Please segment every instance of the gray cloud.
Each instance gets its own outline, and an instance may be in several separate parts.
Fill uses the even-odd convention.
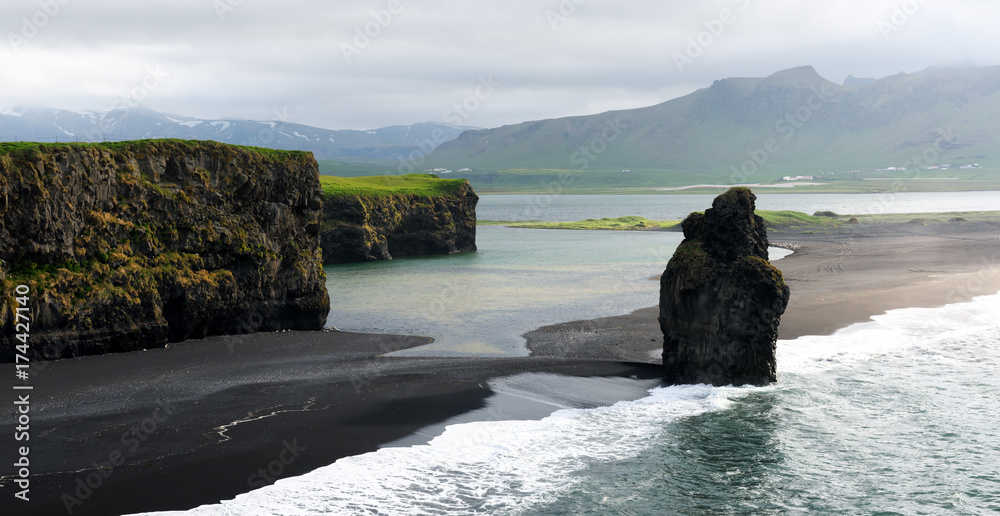
[[[716,0],[698,3],[594,0],[514,0],[491,2],[397,0],[403,11],[388,17],[389,0],[271,2],[243,0],[194,0],[151,2],[96,0],[33,0],[5,2],[0,7],[0,66],[5,72],[0,85],[0,105],[34,104],[75,109],[107,109],[125,94],[151,109],[203,117],[273,118],[276,111],[290,114],[298,122],[329,128],[368,128],[430,120],[454,119],[456,105],[475,108],[461,111],[463,124],[489,127],[529,120],[644,106],[674,98],[729,76],[765,76],[791,66],[812,65],[825,77],[838,83],[848,75],[878,77],[956,63],[997,64],[992,49],[998,45],[991,21],[1000,17],[1000,6],[984,0],[927,0],[811,2],[784,0]],[[485,76],[500,84],[485,99],[477,88]],[[149,80],[150,69],[167,75],[155,84]]]

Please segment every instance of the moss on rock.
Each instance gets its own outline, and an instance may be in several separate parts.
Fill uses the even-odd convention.
[[[317,164],[310,154],[180,140],[149,140],[100,144],[0,144],[0,220],[0,257],[8,263],[2,288],[8,293],[16,284],[27,284],[34,294],[33,348],[37,357],[52,358],[162,346],[165,342],[213,334],[238,333],[280,328],[317,329],[324,324],[329,302],[318,244],[321,197]],[[0,361],[12,360],[11,319],[4,315],[0,349]]]
[[[387,260],[393,257],[475,251],[476,218],[475,209],[478,197],[466,180],[444,180],[428,175],[391,177],[391,182],[385,183],[377,178],[370,178],[369,184],[391,184],[395,190],[384,189],[357,195],[336,190],[324,198],[324,218],[321,242],[325,263],[336,263]],[[412,181],[418,184],[407,186]]]
[[[669,380],[678,383],[708,383],[718,385],[765,384],[776,380],[775,344],[779,319],[788,302],[789,291],[780,271],[768,262],[766,229],[762,219],[755,214],[755,196],[747,188],[733,188],[716,198],[712,207],[703,214],[694,212],[682,222],[685,238],[675,251],[661,278],[659,323],[664,336],[663,360]]]

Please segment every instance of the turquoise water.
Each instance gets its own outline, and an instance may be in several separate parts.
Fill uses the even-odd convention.
[[[434,344],[395,354],[418,355],[527,355],[522,334],[544,325],[581,319],[623,314],[658,303],[658,283],[650,278],[660,274],[683,235],[673,232],[634,232],[533,230],[484,225],[477,230],[478,252],[445,256],[399,259],[385,262],[327,266],[327,286],[331,296],[331,312],[327,323],[344,331],[412,334],[435,338]]]

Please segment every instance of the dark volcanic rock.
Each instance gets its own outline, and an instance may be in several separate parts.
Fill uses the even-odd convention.
[[[392,259],[393,257],[457,253],[476,250],[476,208],[478,197],[466,181],[462,186],[452,193],[433,196],[410,194],[397,194],[385,196],[365,196],[325,197],[324,202],[324,227],[321,238],[324,262],[328,264]]]
[[[317,163],[309,153],[247,148],[211,142],[149,140],[95,145],[0,144],[0,284],[0,361],[13,361],[15,290],[19,284],[31,289],[28,304],[31,309],[30,354],[32,358],[59,358],[156,347],[175,341],[212,335],[288,329],[321,329],[329,309],[319,242],[322,200]]]
[[[670,380],[678,384],[703,383],[718,385],[763,385],[776,380],[775,347],[780,316],[784,311],[789,298],[789,290],[783,280],[781,272],[768,262],[767,235],[763,220],[754,214],[756,197],[747,188],[733,188],[715,199],[712,207],[704,213],[692,213],[682,223],[685,238],[675,252],[661,278],[659,322],[664,335],[663,362]]]

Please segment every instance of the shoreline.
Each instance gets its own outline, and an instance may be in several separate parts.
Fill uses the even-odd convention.
[[[450,423],[496,419],[538,419],[563,406],[587,406],[553,401],[553,385],[570,385],[594,406],[640,397],[663,378],[657,354],[663,345],[654,306],[625,315],[545,326],[524,334],[532,356],[496,358],[381,357],[377,355],[428,343],[424,337],[333,332],[287,332],[218,337],[172,344],[166,349],[50,361],[36,375],[31,418],[40,430],[32,435],[32,503],[3,502],[5,514],[64,513],[63,495],[77,497],[80,483],[95,479],[97,486],[74,507],[73,514],[118,514],[162,510],[183,510],[228,499],[266,484],[260,473],[277,464],[277,479],[302,474],[340,459],[390,446],[419,444]],[[996,225],[971,223],[959,225],[894,224],[808,234],[769,230],[772,240],[801,246],[778,263],[793,295],[779,328],[779,339],[827,334],[893,308],[945,305],[1000,291],[1000,233]],[[525,378],[538,382],[512,392],[489,382],[499,379]],[[622,388],[609,393],[599,382],[611,377]],[[12,448],[0,449],[0,460],[8,460]],[[117,451],[123,464],[107,464]],[[9,477],[5,477],[2,490],[11,492]]]
[[[886,178],[885,181],[858,181],[831,180],[823,185],[800,185],[798,187],[769,188],[769,185],[763,184],[751,188],[762,188],[768,190],[762,193],[775,193],[775,194],[866,194],[890,195],[895,193],[957,193],[958,192],[1000,192],[1000,183],[991,179],[975,180],[975,179],[963,179],[954,182],[947,187],[936,181],[906,181],[904,178]],[[721,190],[740,185],[708,185],[708,187],[689,188],[683,190],[661,190],[672,187],[636,186],[636,187],[598,187],[598,186],[567,187],[562,193],[567,195],[717,195]],[[551,193],[544,190],[530,187],[493,188],[485,184],[472,184],[478,195],[546,195]],[[904,179],[907,188],[901,188],[899,185],[888,185],[883,183]]]
[[[32,399],[32,452],[31,503],[14,503],[10,476],[4,477],[0,489],[12,495],[1,503],[5,515],[66,513],[66,499],[76,515],[111,515],[170,510],[184,510],[229,499],[282,478],[303,474],[345,457],[365,453],[412,437],[431,426],[471,413],[506,419],[543,417],[548,414],[522,396],[497,396],[487,381],[527,373],[583,378],[600,377],[619,378],[632,385],[609,398],[592,388],[596,403],[575,405],[585,407],[644,397],[649,385],[659,383],[661,368],[652,364],[542,357],[479,358],[379,357],[384,352],[426,344],[426,337],[318,331],[265,333],[187,341],[162,349],[51,361],[37,374]],[[0,450],[0,460],[14,461],[12,446]],[[561,407],[548,403],[549,413]]]
[[[793,292],[793,297],[779,327],[779,339],[789,340],[805,335],[827,335],[851,324],[870,321],[871,317],[898,308],[934,307],[969,301],[974,297],[1000,293],[1000,227],[994,223],[932,223],[925,225],[906,223],[877,225],[865,230],[855,227],[827,234],[794,235],[777,233],[781,238],[803,246],[778,264]]]
[[[805,233],[795,230],[769,230],[769,239],[795,251],[776,262],[791,290],[790,301],[779,327],[779,340],[792,340],[805,335],[828,335],[853,324],[871,321],[871,317],[893,309],[941,306],[968,301],[975,297],[1000,293],[1000,226],[986,222],[960,224],[937,223],[924,225],[900,223],[845,227],[820,233]],[[639,309],[624,315],[568,322],[545,326],[524,334],[533,356],[565,356],[578,359],[604,357],[620,360],[644,361],[655,360],[650,354],[663,348],[658,321],[658,305]]]

